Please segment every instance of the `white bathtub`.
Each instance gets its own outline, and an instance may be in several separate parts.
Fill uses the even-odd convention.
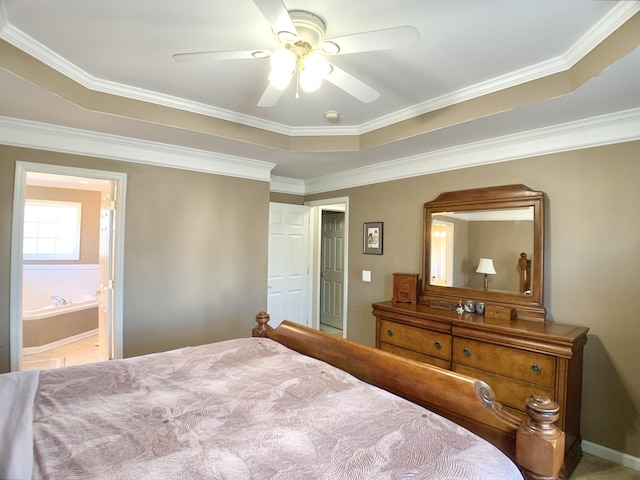
[[[71,300],[70,303],[62,305],[47,305],[37,309],[23,311],[22,320],[25,321],[39,320],[88,309],[98,307],[98,302],[96,298],[90,296],[86,296],[82,299],[78,300]]]
[[[98,333],[99,319],[98,311],[99,307],[98,302],[94,297],[87,296],[67,304],[56,306],[52,304],[23,312],[23,353],[38,353],[79,340],[90,337]]]

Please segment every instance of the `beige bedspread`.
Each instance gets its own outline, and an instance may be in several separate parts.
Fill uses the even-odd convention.
[[[34,408],[34,479],[125,479],[129,480],[246,479],[522,479],[517,469],[499,450],[464,429],[424,409],[367,384],[331,366],[292,351],[268,339],[247,338],[123,360],[42,372]]]

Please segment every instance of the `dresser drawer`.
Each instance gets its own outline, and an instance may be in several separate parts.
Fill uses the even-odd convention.
[[[407,349],[430,356],[443,359],[450,363],[451,355],[451,335],[419,328],[379,319],[379,329],[378,333],[379,337],[379,341]]]
[[[417,352],[416,351],[407,349],[390,344],[381,342],[380,347],[381,350],[410,359],[425,363],[449,370],[451,369],[451,361],[434,357]]]
[[[495,345],[457,337],[453,341],[453,363],[463,365],[517,379],[526,382],[551,388],[555,388],[556,364],[556,358],[552,356],[519,350],[514,348]]]
[[[524,410],[526,401],[530,395],[543,395],[555,401],[554,389],[517,380],[500,375],[487,372],[455,363],[453,371],[485,381],[493,390],[496,396],[497,401],[506,406],[523,412]]]

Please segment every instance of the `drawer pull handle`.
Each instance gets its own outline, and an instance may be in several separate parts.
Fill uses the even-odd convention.
[[[466,348],[463,349],[463,354],[465,357],[469,357],[471,356],[471,352],[470,349]]]
[[[435,341],[435,347],[438,351],[439,350],[442,348],[442,345],[440,341]]]
[[[533,374],[538,375],[542,372],[542,368],[541,366],[537,364],[533,364],[531,367],[531,371]]]
[[[391,337],[392,335],[393,337],[393,331],[392,329],[388,329],[387,331],[387,335]]]

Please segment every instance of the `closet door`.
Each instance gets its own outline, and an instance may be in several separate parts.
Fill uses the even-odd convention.
[[[269,219],[268,278],[267,306],[270,317],[270,325],[275,328],[285,319],[305,325],[310,326],[309,310],[309,267],[310,263],[309,254],[309,207],[298,205],[271,203]]]

